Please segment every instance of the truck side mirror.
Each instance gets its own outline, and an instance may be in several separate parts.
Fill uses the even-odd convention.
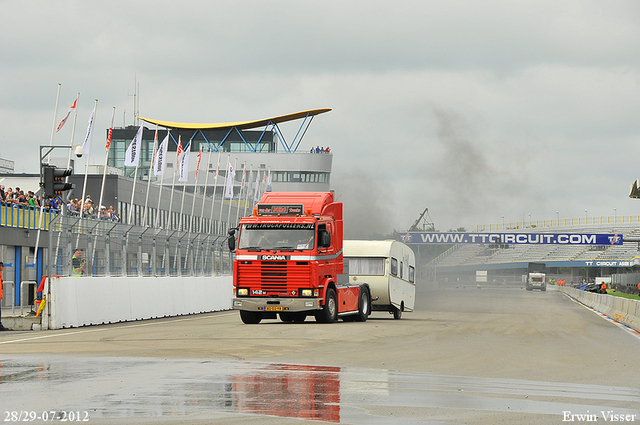
[[[331,244],[331,233],[326,230],[319,230],[318,237],[318,247],[322,248],[326,248],[330,246]]]
[[[228,233],[229,234],[228,241],[228,247],[231,252],[235,251],[236,247],[235,233],[236,229],[234,228],[235,229],[230,229]]]

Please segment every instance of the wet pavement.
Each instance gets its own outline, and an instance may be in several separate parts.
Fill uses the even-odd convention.
[[[492,378],[446,376],[428,373],[347,367],[319,366],[211,359],[49,356],[41,355],[11,355],[0,358],[0,421],[15,422],[11,412],[32,412],[33,423],[44,423],[44,412],[56,412],[60,421],[63,415],[75,421],[103,423],[122,423],[143,419],[151,423],[186,423],[200,421],[211,423],[243,423],[272,418],[288,418],[299,424],[300,420],[352,424],[441,424],[462,423],[463,411],[485,412],[494,418],[508,412],[512,418],[537,418],[533,423],[562,423],[566,411],[573,415],[595,414],[602,423],[602,413],[610,411],[619,415],[635,415],[635,421],[640,421],[640,410],[628,408],[640,404],[640,389],[636,388]],[[47,413],[48,423],[55,414]]]

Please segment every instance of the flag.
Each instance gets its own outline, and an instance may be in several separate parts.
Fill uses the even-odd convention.
[[[234,194],[233,189],[233,180],[235,176],[235,171],[232,165],[230,164],[229,163],[229,168],[227,174],[226,186],[225,189],[224,198],[231,199],[233,199]]]
[[[197,164],[195,176],[196,182],[197,182],[199,171],[201,161],[202,151],[202,147],[201,147],[197,156]]]
[[[158,136],[158,130],[157,125],[155,131],[154,135],[153,154],[151,163],[152,167],[152,169],[155,164],[156,158],[156,152]]]
[[[216,169],[214,176],[217,182],[217,178],[219,174],[220,158],[220,152],[218,152],[218,158],[217,162]]]
[[[165,166],[166,155],[168,144],[169,133],[167,131],[167,134],[163,140],[157,152],[157,160],[154,166],[154,175],[157,176],[163,175],[164,170]]]
[[[82,148],[84,152],[84,155],[89,156],[90,150],[91,139],[92,131],[93,124],[96,110],[94,106],[94,108],[89,118],[88,125],[86,135],[83,143],[82,144]]]
[[[106,144],[106,148],[107,152],[109,150],[112,138],[113,129],[113,125],[115,114],[115,106],[114,109],[112,116],[111,125],[108,131],[108,135]]]
[[[187,182],[188,180],[188,166],[189,158],[191,143],[189,143],[185,149],[181,159],[180,158],[179,170],[179,174],[180,176],[178,180],[182,182]]]
[[[254,190],[254,201],[257,202],[259,201],[259,196],[260,176],[260,170],[258,169],[256,174],[256,178]]]
[[[177,150],[177,158],[179,158],[183,151],[183,148],[181,142],[181,136],[179,136],[179,138]]]
[[[61,121],[57,127],[56,132],[57,132],[61,129],[72,112],[76,110],[77,104],[78,99],[76,98],[65,116]]]
[[[126,151],[125,157],[125,161],[124,165],[131,167],[131,166],[136,167],[139,165],[140,153],[142,142],[143,126],[141,125],[138,130],[135,137],[130,144]]]
[[[246,171],[246,163],[245,166],[243,169],[243,171],[241,183],[241,192],[243,188],[244,190],[245,185]]]

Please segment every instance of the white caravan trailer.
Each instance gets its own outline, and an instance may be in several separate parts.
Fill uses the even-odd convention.
[[[404,243],[392,240],[379,241],[363,240],[344,240],[343,258],[348,261],[349,281],[355,283],[364,282],[368,283],[371,290],[372,304],[372,310],[383,311],[388,311],[393,314],[395,319],[400,319],[403,311],[413,311],[415,300],[415,277],[416,265],[414,252]]]

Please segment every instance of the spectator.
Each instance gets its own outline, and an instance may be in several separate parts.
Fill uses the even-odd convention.
[[[78,277],[82,276],[85,272],[85,267],[86,261],[82,259],[82,250],[77,249],[72,257],[72,277]]]

